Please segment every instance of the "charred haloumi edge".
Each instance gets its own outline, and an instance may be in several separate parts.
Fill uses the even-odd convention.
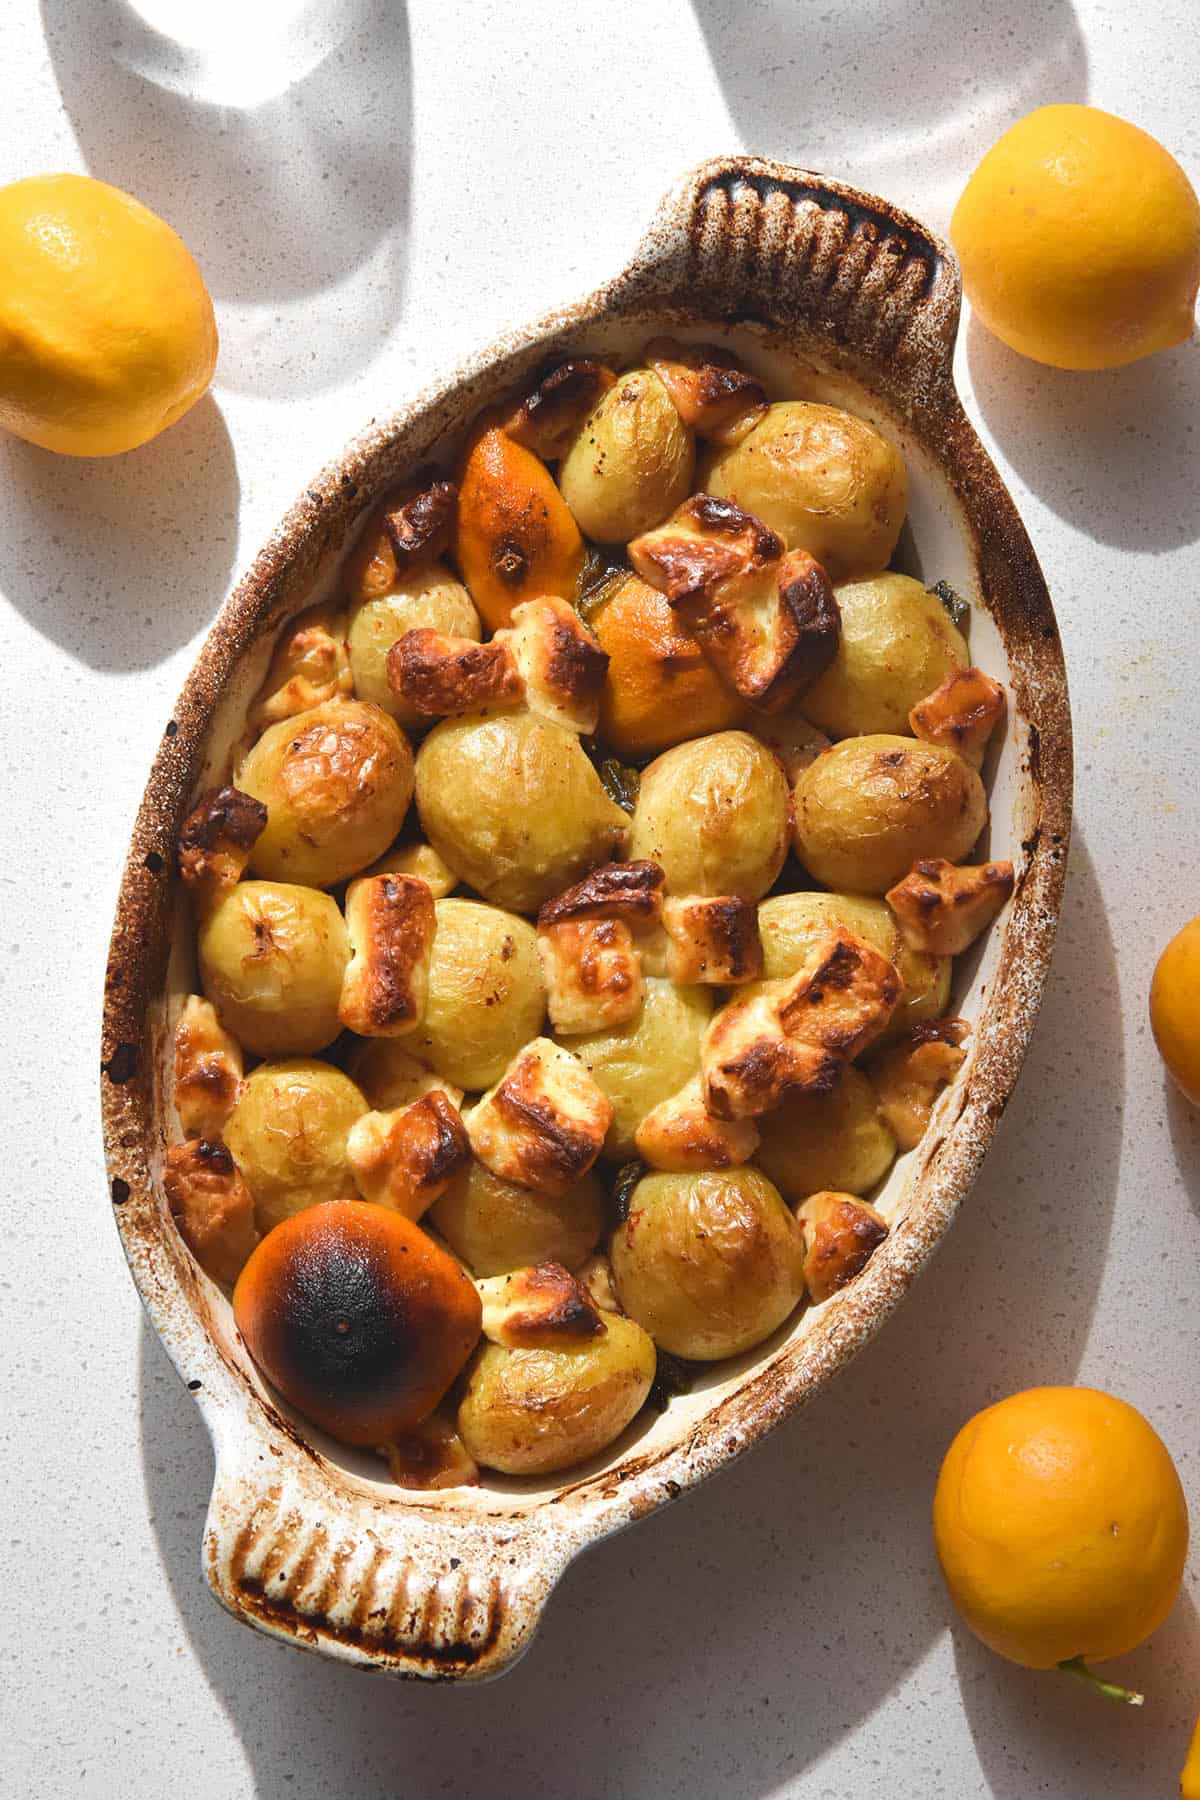
[[[261,801],[231,786],[204,791],[185,820],[178,839],[178,858],[181,877],[202,906],[213,904],[241,880],[253,848],[267,823],[268,809]]]
[[[796,1211],[805,1239],[804,1277],[812,1303],[819,1304],[844,1287],[859,1274],[890,1231],[887,1223],[874,1207],[852,1195],[825,1190],[808,1197]]]
[[[188,996],[177,1023],[174,1036],[174,1103],[186,1137],[218,1137],[240,1094],[244,1067],[241,1047],[220,1024],[211,1002],[195,994]]]
[[[545,460],[557,460],[565,454],[577,432],[607,390],[614,385],[616,377],[610,369],[592,358],[576,357],[562,361],[543,374],[534,388],[504,420],[503,429],[507,435]]]
[[[767,396],[760,382],[740,366],[729,352],[712,344],[682,344],[668,337],[652,339],[644,348],[645,361],[659,377],[683,423],[699,436],[724,447],[734,445],[750,432],[767,411]]]
[[[873,1053],[863,1067],[873,1086],[879,1111],[902,1151],[910,1150],[921,1140],[930,1122],[933,1106],[941,1089],[954,1079],[966,1058],[962,1044],[970,1029],[964,1020],[953,1018],[921,1023],[898,1042]]]
[[[278,640],[266,678],[250,713],[249,723],[256,731],[330,700],[353,693],[353,683],[346,640],[346,619],[333,607],[325,603],[305,610],[287,625]]]
[[[1014,868],[1008,861],[958,866],[940,858],[915,862],[909,875],[889,889],[885,897],[908,947],[927,954],[952,956],[960,954],[989,926],[1014,891]]]
[[[898,1001],[902,984],[893,965],[869,944],[850,933],[835,930],[820,934],[799,970],[787,980],[767,983],[759,992],[723,1007],[708,1027],[700,1054],[705,1108],[717,1118],[744,1119],[772,1111],[791,1093],[820,1093],[832,1090],[844,1066],[884,1030]]]
[[[386,665],[387,681],[393,692],[418,712],[430,717],[458,715],[482,709],[516,707],[524,701],[525,688],[510,647],[498,637],[483,643],[422,627],[406,631],[389,649]]]
[[[169,1146],[164,1160],[163,1183],[170,1212],[184,1240],[202,1268],[215,1281],[232,1286],[258,1240],[252,1195],[225,1142],[218,1136],[205,1136]]]
[[[566,1036],[615,1027],[637,1016],[645,994],[640,959],[628,925],[619,919],[582,918],[538,926],[537,946],[547,993],[548,1010],[552,1028]]]
[[[393,554],[397,571],[402,572],[416,564],[435,560],[443,555],[449,545],[457,497],[456,483],[430,475],[427,479],[419,478],[382,512],[380,526]]]
[[[781,539],[758,519],[724,499],[700,493],[687,500],[667,522],[628,544],[629,563],[643,580],[661,591],[723,679],[758,710],[773,715],[814,683],[835,658],[842,633],[840,612],[826,571],[804,550],[785,552]]]
[[[577,734],[590,735],[597,728],[609,657],[572,606],[561,598],[546,596],[523,602],[513,609],[510,626],[499,630],[492,641],[505,644],[513,655],[528,709]]]
[[[440,1407],[427,1418],[379,1447],[394,1481],[403,1488],[431,1491],[454,1487],[480,1485],[480,1471],[458,1434],[452,1414],[447,1408]]]
[[[467,1127],[473,1153],[494,1175],[553,1197],[562,1196],[586,1174],[598,1156],[613,1118],[613,1108],[604,1093],[572,1053],[542,1036],[531,1041],[512,1061],[501,1080],[485,1093],[469,1116]]]
[[[486,1339],[506,1348],[569,1348],[603,1334],[607,1330],[600,1310],[588,1290],[561,1264],[551,1261],[476,1281],[482,1305],[482,1331]]]
[[[738,986],[763,977],[763,949],[758,928],[756,905],[733,895],[709,896],[665,897],[662,922],[664,942],[661,972],[678,985]]]
[[[453,1178],[470,1161],[470,1147],[462,1117],[444,1090],[436,1088],[407,1106],[388,1112],[369,1112],[355,1122],[347,1138],[346,1155],[354,1180],[363,1198],[417,1221],[442,1194]]]
[[[667,1171],[683,1171],[730,1168],[750,1161],[759,1145],[759,1133],[751,1119],[722,1120],[713,1116],[705,1107],[701,1077],[695,1076],[675,1095],[655,1107],[644,1117],[634,1136],[638,1155],[652,1168]]]
[[[1005,713],[1006,701],[1004,689],[977,667],[954,670],[931,693],[909,711],[909,725],[919,740],[953,749],[977,767],[982,761],[986,745]]]
[[[358,878],[350,884],[345,897],[345,915],[351,955],[345,971],[339,1004],[340,1024],[364,1037],[397,1037],[413,1031],[423,1019],[427,997],[430,960],[436,928],[435,900],[427,883],[415,876],[391,874]]]
[[[580,881],[544,903],[538,915],[539,929],[566,921],[589,918],[621,919],[636,934],[649,931],[660,923],[662,914],[665,877],[660,865],[649,859],[602,864]]]

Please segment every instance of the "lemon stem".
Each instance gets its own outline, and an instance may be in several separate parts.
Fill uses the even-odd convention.
[[[1104,1680],[1089,1667],[1081,1655],[1058,1663],[1058,1669],[1084,1683],[1090,1690],[1104,1698],[1117,1703],[1133,1706],[1141,1706],[1145,1703],[1143,1694]]]

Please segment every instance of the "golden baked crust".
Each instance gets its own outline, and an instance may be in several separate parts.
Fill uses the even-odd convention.
[[[855,1278],[890,1232],[886,1220],[867,1202],[846,1194],[824,1191],[809,1197],[796,1211],[804,1233],[806,1249],[804,1267],[806,1288],[814,1305],[825,1301]]]
[[[467,1128],[473,1152],[494,1174],[520,1185],[552,1195],[565,1194],[593,1166],[613,1118],[612,1104],[576,1057],[547,1038],[536,1038],[518,1054],[499,1083],[485,1094],[469,1116]]]
[[[444,1090],[435,1088],[408,1106],[389,1112],[369,1112],[354,1123],[347,1138],[346,1155],[357,1186],[364,1199],[380,1204],[417,1221],[446,1189],[452,1179],[470,1158],[470,1147],[461,1115]]]
[[[507,646],[515,660],[527,705],[535,712],[572,731],[585,735],[595,732],[610,658],[570,604],[552,595],[528,600],[513,608],[510,627],[499,629],[493,641]]]
[[[667,941],[664,968],[667,977],[679,985],[737,986],[760,978],[763,973],[763,949],[758,929],[756,904],[733,895],[668,897],[663,902],[663,925]]]
[[[216,1136],[193,1139],[167,1148],[162,1179],[170,1211],[182,1237],[203,1269],[216,1281],[232,1286],[258,1240],[252,1195],[223,1139]]]
[[[1014,886],[1013,863],[1005,861],[976,865],[956,865],[942,858],[916,861],[909,875],[888,890],[885,898],[909,947],[922,953],[951,956],[960,954],[988,927],[1010,897]]]
[[[269,670],[252,709],[249,722],[256,731],[329,700],[352,694],[353,684],[346,639],[346,616],[327,603],[306,609],[285,627],[276,644]]]
[[[238,883],[247,866],[254,845],[266,827],[269,812],[265,804],[231,785],[204,791],[185,820],[178,839],[179,874],[202,904],[211,904]]]
[[[236,1104],[244,1071],[242,1048],[220,1024],[214,1007],[208,1000],[189,994],[176,1026],[174,1038],[174,1102],[186,1137],[217,1137]]]
[[[954,749],[974,763],[978,763],[989,739],[1005,714],[1005,689],[974,666],[953,671],[925,698],[912,707],[908,716],[910,727],[918,739]]]
[[[557,460],[563,456],[579,429],[604,393],[614,385],[616,378],[612,371],[593,358],[568,358],[545,371],[534,388],[504,420],[503,429],[507,435],[545,460]]]
[[[572,919],[595,918],[621,919],[635,931],[648,929],[658,923],[662,915],[664,876],[661,867],[651,859],[605,863],[594,869],[581,880],[543,904],[538,915],[539,929]]]
[[[685,345],[665,336],[651,340],[643,351],[646,362],[655,371],[684,423],[699,435],[721,446],[735,445],[757,424],[767,410],[767,397],[761,382],[740,367],[730,352],[711,344]]]
[[[380,525],[390,547],[396,571],[403,571],[415,564],[436,560],[448,549],[458,491],[454,482],[443,479],[429,479],[411,489],[399,500],[382,511]]]
[[[429,717],[459,715],[487,708],[519,705],[526,691],[512,652],[500,635],[484,644],[421,627],[405,632],[390,649],[387,659],[387,679],[392,691],[416,711]]]
[[[903,1152],[915,1147],[927,1129],[938,1092],[956,1076],[967,1054],[961,1046],[970,1029],[962,1019],[942,1019],[921,1024],[897,1043],[875,1053],[864,1067],[873,1085],[879,1112]]]
[[[360,878],[349,885],[344,908],[351,953],[344,977],[338,1015],[343,1025],[365,1037],[395,1037],[414,1030],[424,1018],[436,917],[433,895],[427,883],[415,876],[390,874]]]
[[[564,1036],[615,1027],[634,1017],[642,1004],[644,989],[639,958],[629,926],[620,919],[582,917],[539,926],[537,941],[552,1027]]]
[[[710,1115],[704,1103],[701,1078],[696,1076],[675,1095],[653,1108],[645,1117],[634,1135],[638,1155],[652,1168],[668,1171],[723,1169],[746,1163],[754,1156],[759,1144],[759,1134],[751,1119],[723,1120]]]
[[[482,1305],[482,1330],[486,1338],[509,1349],[536,1348],[567,1348],[603,1334],[606,1328],[600,1310],[587,1289],[561,1264],[552,1261],[483,1279],[476,1283]]]

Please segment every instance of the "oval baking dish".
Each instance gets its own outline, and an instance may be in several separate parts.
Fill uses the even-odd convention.
[[[628,268],[593,296],[503,340],[407,407],[374,424],[311,484],[265,546],[219,616],[170,720],[139,811],[118,904],[105,1000],[102,1087],[110,1192],[132,1273],[156,1329],[201,1410],[215,1443],[216,1469],[202,1559],[212,1590],[233,1613],[276,1636],[358,1663],[409,1676],[477,1678],[502,1672],[526,1648],[554,1583],[578,1550],[672,1499],[740,1453],[823,1386],[887,1318],[939,1242],[971,1183],[1019,1073],[1049,963],[1065,872],[1071,801],[1070,719],[1061,646],[1045,584],[1015,508],[962,411],[951,376],[961,288],[951,252],[907,214],[824,178],[756,159],[728,158],[703,164],[668,198]],[[994,930],[957,972],[956,1008],[973,1021],[968,1057],[919,1146],[896,1164],[879,1201],[894,1227],[860,1279],[823,1305],[802,1311],[755,1352],[715,1367],[660,1414],[645,1412],[603,1457],[559,1482],[497,1478],[486,1487],[412,1493],[391,1485],[377,1461],[337,1445],[294,1417],[265,1388],[236,1335],[228,1302],[191,1261],[168,1216],[160,1174],[170,1126],[169,1023],[192,978],[186,912],[173,874],[175,838],[197,788],[223,773],[282,621],[321,596],[357,523],[387,488],[458,436],[474,413],[530,375],[550,353],[580,347],[620,358],[660,331],[725,344],[775,389],[828,400],[877,423],[904,448],[913,494],[897,561],[914,575],[945,579],[972,603],[972,659],[1008,687],[1010,711],[991,779],[991,854],[1017,865],[1015,896]]]

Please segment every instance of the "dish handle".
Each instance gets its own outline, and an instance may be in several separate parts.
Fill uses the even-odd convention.
[[[958,263],[950,246],[907,212],[814,172],[754,157],[732,156],[708,160],[689,172],[665,198],[611,298],[623,307],[672,301],[740,323],[756,320],[815,341],[835,363],[869,367],[872,385],[891,385],[910,408],[928,411],[957,406],[951,369],[962,297]]]
[[[428,1679],[485,1679],[505,1672],[528,1647],[550,1594],[573,1552],[566,1535],[527,1518],[473,1520],[411,1492],[381,1506],[377,1489],[358,1488],[299,1440],[246,1432],[217,1443],[217,1465],[201,1551],[205,1576],[216,1597],[234,1616],[271,1636],[357,1664],[403,1676]]]

